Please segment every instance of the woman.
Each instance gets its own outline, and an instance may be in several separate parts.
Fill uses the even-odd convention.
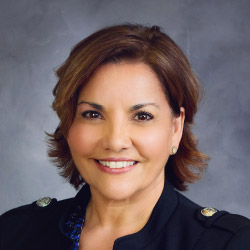
[[[59,201],[43,198],[32,204],[12,210],[1,216],[0,225],[1,249],[76,249],[129,250],[142,249],[195,250],[250,249],[250,221],[244,217],[211,208],[203,208],[189,200],[174,189],[185,190],[188,184],[200,178],[200,173],[206,166],[208,157],[197,149],[197,142],[191,130],[199,98],[199,84],[184,54],[174,42],[156,26],[150,27],[127,24],[105,28],[91,35],[76,45],[63,65],[57,70],[58,82],[53,92],[55,97],[53,107],[60,119],[60,123],[54,134],[49,134],[49,154],[60,169],[62,175],[77,189],[85,183],[75,198]]]

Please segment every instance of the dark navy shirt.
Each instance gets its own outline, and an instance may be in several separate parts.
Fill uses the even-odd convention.
[[[116,239],[113,246],[113,250],[250,250],[250,221],[246,218],[242,216],[233,214],[223,211],[219,211],[210,216],[204,216],[201,212],[203,208],[188,199],[180,193],[176,191],[172,185],[166,182],[162,193],[157,202],[147,223],[141,230],[133,234],[124,236]],[[85,211],[91,196],[89,185],[84,185],[74,198],[58,201],[54,199],[45,207],[41,207],[37,206],[36,202],[11,210],[0,216],[0,250],[35,250],[74,250],[78,249],[79,239],[84,222]]]

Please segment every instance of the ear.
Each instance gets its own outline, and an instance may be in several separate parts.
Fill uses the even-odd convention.
[[[182,137],[184,124],[185,116],[185,109],[182,107],[180,107],[180,115],[177,117],[173,117],[173,130],[172,143],[172,147],[176,147],[178,149],[180,141]]]

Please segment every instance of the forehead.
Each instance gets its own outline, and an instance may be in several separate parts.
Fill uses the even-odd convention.
[[[136,102],[153,101],[155,102],[166,101],[164,92],[163,87],[156,74],[152,70],[149,66],[143,63],[132,63],[122,62],[118,64],[112,63],[101,66],[90,79],[83,87],[78,98],[90,101],[100,101],[113,101]]]

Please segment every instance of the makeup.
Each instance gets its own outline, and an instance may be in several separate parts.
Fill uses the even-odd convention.
[[[126,159],[122,158],[116,159],[112,158],[107,159],[95,160],[96,164],[100,170],[110,174],[122,174],[127,172],[131,170],[135,167],[136,167],[138,162],[136,161]]]

